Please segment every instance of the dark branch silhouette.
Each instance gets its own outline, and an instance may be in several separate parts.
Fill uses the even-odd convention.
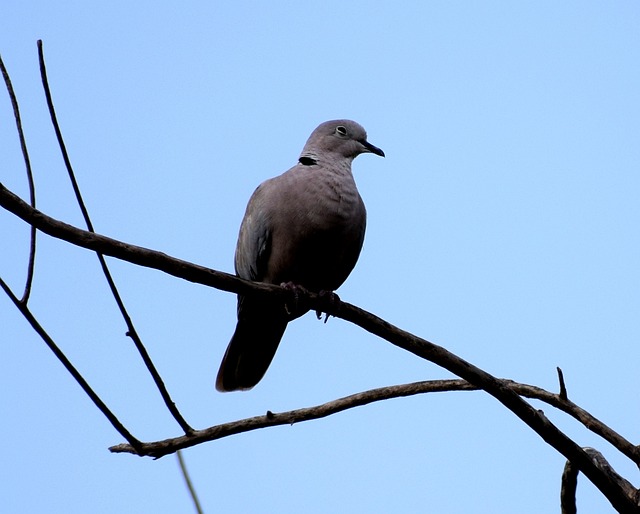
[[[23,157],[29,190],[30,202],[31,207],[36,208],[35,186],[30,159],[24,134],[18,102],[12,84],[10,77],[1,57],[0,58],[0,68],[11,102]],[[31,225],[30,232],[30,245],[27,275],[24,292],[20,301],[26,305],[30,296],[35,267],[36,241],[36,228]]]
[[[638,448],[581,408],[569,401],[562,371],[558,368],[560,394],[554,394],[536,387],[497,378],[439,346],[403,330],[360,308],[338,300],[328,302],[322,296],[302,291],[297,292],[311,309],[349,321],[391,343],[458,375],[463,380],[439,380],[381,388],[356,394],[313,407],[281,413],[268,412],[264,415],[227,423],[201,430],[193,430],[179,413],[136,332],[108,269],[104,256],[111,256],[134,264],[159,270],[185,280],[238,294],[288,297],[292,293],[281,287],[242,280],[232,275],[187,262],[157,251],[129,244],[95,233],[74,174],[56,117],[47,78],[41,41],[38,45],[43,83],[53,125],[77,200],[89,230],[83,230],[47,216],[35,208],[35,189],[16,98],[7,72],[1,60],[0,65],[14,110],[29,182],[30,204],[24,201],[0,184],[0,206],[31,225],[31,247],[25,292],[22,299],[18,298],[1,278],[0,286],[27,320],[86,393],[128,443],[109,448],[116,453],[126,452],[157,458],[194,445],[250,430],[316,419],[376,401],[429,392],[483,390],[496,398],[539,435],[546,442],[567,458],[568,464],[563,475],[562,508],[569,512],[575,511],[575,493],[578,471],[588,477],[619,512],[638,512],[638,490],[614,471],[595,450],[581,448],[522,397],[535,398],[566,412],[612,444],[640,466],[640,452]],[[133,340],[156,383],[168,409],[185,432],[183,436],[150,443],[139,442],[117,419],[52,340],[27,306],[33,278],[36,230],[97,253],[103,271]]]
[[[564,379],[564,375],[562,369],[559,367],[556,368],[557,371],[560,389],[559,396],[564,400],[568,400],[568,396],[566,386]]]
[[[570,461],[594,483],[616,508],[622,512],[635,512],[638,507],[632,506],[629,499],[619,485],[608,478],[579,446],[558,429],[541,413],[521,398],[509,385],[441,347],[407,332],[364,310],[342,301],[328,303],[319,295],[304,293],[310,307],[351,322],[401,348],[440,366],[491,394]],[[0,184],[0,205],[43,232],[76,245],[136,264],[156,269],[186,280],[228,291],[245,294],[279,294],[285,296],[289,293],[286,289],[276,286],[242,280],[232,275],[217,271],[169,256],[163,253],[118,241],[101,235],[82,230],[54,219],[31,207]],[[261,421],[255,421],[255,428],[262,428]],[[198,437],[202,431],[195,431],[192,437]],[[263,417],[250,419],[259,420]]]
[[[163,381],[143,343],[124,304],[124,303],[102,253],[96,252],[103,274],[127,327],[127,334],[132,340],[160,393],[166,406],[176,421],[187,434],[193,430],[178,410],[169,393]],[[84,201],[81,194],[61,132],[54,107],[47,76],[43,50],[42,41],[38,40],[39,58],[42,82],[52,123],[73,190],[88,231],[95,232],[94,228]]]
[[[592,448],[584,448],[585,453],[587,453],[596,465],[607,475],[611,481],[617,483],[631,501],[636,507],[640,506],[640,491],[636,489],[633,485],[615,471],[601,453]],[[561,514],[577,514],[576,497],[578,470],[570,461],[567,461],[562,475],[560,500],[561,498]]]
[[[378,388],[362,392],[312,407],[275,414],[269,411],[264,415],[223,424],[201,430],[187,437],[178,437],[150,443],[143,443],[142,453],[157,458],[175,452],[179,448],[184,448],[258,428],[272,427],[323,418],[349,409],[380,401],[429,393],[463,391],[477,391],[482,389],[462,379],[424,381]],[[552,393],[538,387],[503,379],[503,383],[519,395],[544,402],[565,412],[573,417],[595,433],[602,437],[624,454],[640,465],[640,453],[639,449],[585,410],[572,403],[562,399],[560,395]],[[139,451],[126,444],[121,444],[109,448],[114,453],[131,453],[140,454]]]
[[[52,339],[38,322],[25,303],[20,301],[13,293],[4,281],[0,277],[0,288],[2,288],[35,331],[43,340],[62,364],[77,382],[88,396],[114,427],[129,443],[133,448],[142,449],[142,443],[133,436],[122,424],[113,413],[93,390],[79,372],[59,348]]]

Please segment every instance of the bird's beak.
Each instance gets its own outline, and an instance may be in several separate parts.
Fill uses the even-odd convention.
[[[385,154],[383,150],[373,145],[364,139],[363,141],[360,141],[360,142],[366,150],[368,152],[373,153],[382,157],[385,157]]]

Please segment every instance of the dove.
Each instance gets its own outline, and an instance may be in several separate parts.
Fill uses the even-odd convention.
[[[320,124],[310,135],[295,166],[278,176],[267,180],[257,187],[249,201],[240,228],[235,255],[235,275],[248,280],[301,288],[316,293],[332,293],[343,283],[354,268],[362,248],[366,225],[366,209],[358,191],[351,170],[352,161],[360,154],[369,153],[384,157],[384,152],[367,141],[366,130],[356,122],[348,120],[333,120]],[[270,365],[289,322],[309,311],[298,305],[290,306],[283,301],[265,297],[238,295],[237,325],[223,358],[216,380],[216,390],[223,392],[251,389],[261,380]]]

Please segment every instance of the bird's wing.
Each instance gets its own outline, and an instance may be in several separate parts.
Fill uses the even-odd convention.
[[[269,184],[263,183],[254,192],[248,204],[240,229],[235,256],[235,269],[238,276],[245,279],[255,281],[262,281],[265,276],[271,247],[271,238],[270,217],[265,202],[265,195]]]

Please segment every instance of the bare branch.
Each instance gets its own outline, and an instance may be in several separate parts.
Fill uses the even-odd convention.
[[[90,219],[88,211],[82,198],[78,184],[70,160],[57,118],[48,81],[46,67],[44,59],[43,47],[42,40],[37,41],[41,78],[51,120],[56,136],[57,140],[72,186],[75,195],[87,227],[90,232],[94,232],[94,228]]]
[[[543,413],[536,410],[519,396],[503,382],[482,370],[449,352],[443,348],[398,328],[372,314],[352,305],[344,303],[340,307],[340,311],[337,315],[386,340],[397,346],[438,365],[488,392],[515,414],[550,445],[574,463],[594,484],[620,512],[637,512],[636,507],[631,505],[619,486],[611,482],[594,464],[580,447],[563,433],[545,417]]]
[[[135,264],[158,270],[179,278],[230,292],[246,294],[287,294],[280,287],[242,280],[230,274],[217,271],[166,255],[160,252],[122,242],[105,236],[80,229],[50,217],[30,206],[0,183],[0,205],[43,233],[81,247]]]
[[[576,497],[578,469],[572,465],[571,461],[567,461],[564,468],[561,480],[561,491],[560,496],[561,514],[577,514]]]
[[[267,413],[268,422],[253,427],[246,419],[213,427],[199,432],[206,433],[214,437],[202,436],[195,444],[225,437],[236,434],[236,426],[244,427],[243,432],[256,429],[282,425],[283,415],[288,423],[306,421],[335,414],[344,410],[380,401],[426,393],[462,391],[476,391],[481,389],[461,379],[424,381],[369,390],[311,408],[280,413],[278,418],[272,413]],[[640,453],[636,447],[589,413],[571,402],[565,401],[558,395],[535,386],[520,383],[510,380],[502,379],[503,383],[522,396],[544,402],[569,414],[606,440],[635,462],[640,461]],[[184,438],[180,437],[152,443],[144,443],[146,454],[157,457],[172,453],[182,444]],[[128,445],[117,445],[110,449],[115,452],[138,453]]]
[[[560,394],[554,394],[547,391],[536,386],[520,384],[509,381],[505,381],[514,386],[514,390],[523,396],[540,400],[570,415],[581,423],[587,428],[604,439],[639,466],[640,466],[640,447],[636,446],[598,419],[582,408],[571,401],[563,399]]]
[[[617,482],[624,491],[625,493],[636,507],[640,507],[640,495],[638,490],[628,481],[617,473],[600,452],[592,448],[584,448],[585,451],[597,466],[605,472],[609,476],[611,480]]]
[[[10,77],[1,57],[0,58],[0,67],[11,102],[14,114],[26,171],[30,198],[30,204],[32,208],[36,208],[35,185],[29,155],[23,130],[18,102],[12,84]],[[20,301],[25,304],[27,303],[30,295],[34,275],[36,246],[36,227],[30,226],[30,245],[27,275],[24,292]]]
[[[142,449],[142,443],[135,438],[122,424],[93,390],[82,376],[55,343],[43,328],[37,321],[25,303],[21,302],[13,293],[4,281],[0,277],[0,288],[2,288],[32,327],[47,345],[98,408],[105,416],[117,431],[128,441],[132,448]]]
[[[602,470],[609,478],[613,482],[619,485],[630,501],[636,508],[640,507],[640,491],[634,487],[631,483],[617,473],[600,452],[592,448],[586,447],[584,450],[598,468]],[[578,471],[577,467],[572,464],[571,461],[567,461],[562,475],[561,486],[561,514],[577,514],[576,497]]]
[[[166,406],[176,421],[187,434],[193,431],[192,427],[186,421],[177,408],[151,358],[140,338],[118,290],[103,255],[97,252],[97,257],[106,280],[127,327],[127,334],[132,340],[160,393]],[[38,46],[41,76],[50,115],[60,149],[76,199],[80,208],[88,230],[93,233],[94,228],[84,201],[81,194],[58,122],[48,82],[43,50],[42,41],[38,40]]]
[[[563,433],[542,414],[525,401],[502,381],[441,347],[398,328],[369,312],[344,302],[337,302],[333,305],[328,305],[317,294],[307,294],[310,309],[320,310],[351,322],[401,348],[442,367],[491,394],[538,434],[545,441],[578,467],[620,512],[632,512],[636,510],[619,486],[608,479],[579,446]],[[281,295],[288,294],[283,288],[245,281],[231,275],[215,271],[180,260],[155,251],[131,245],[76,228],[51,218],[32,208],[0,184],[0,204],[7,209],[44,232],[77,245],[137,264],[160,270],[187,280],[242,294],[266,294],[269,290]],[[202,431],[195,431],[194,436],[198,436]]]
[[[438,392],[462,390],[477,390],[478,388],[462,380],[435,380],[431,381],[379,388],[355,394],[312,407],[298,409],[281,413],[276,413],[269,411],[264,415],[244,419],[218,425],[202,430],[197,430],[190,436],[181,436],[151,443],[142,443],[142,453],[127,444],[119,444],[108,449],[115,453],[130,453],[158,458],[201,443],[215,440],[245,432],[263,428],[284,425],[292,425],[296,423],[323,418],[352,408],[387,399],[401,397],[430,392]]]

